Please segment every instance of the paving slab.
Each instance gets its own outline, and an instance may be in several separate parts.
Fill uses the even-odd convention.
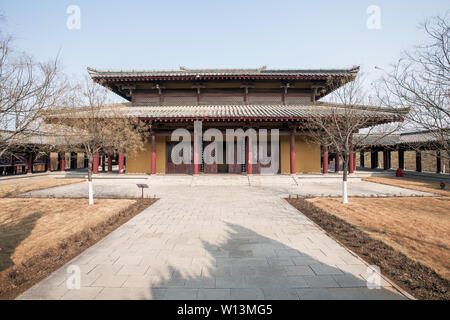
[[[309,192],[317,189],[317,183],[308,187],[303,178],[300,183],[290,176],[264,177],[249,177],[241,175],[208,177],[202,176],[151,176],[147,182],[150,186],[148,194],[154,194],[161,199],[133,218],[17,298],[22,299],[313,299],[407,299],[402,293],[393,288],[387,279],[381,278],[381,289],[368,289],[366,279],[374,279],[368,272],[366,263],[328,236],[315,224],[283,199],[293,190]],[[140,192],[132,179],[104,179],[94,181],[95,196],[138,196]],[[72,185],[32,192],[32,196],[85,197],[88,191],[85,182]],[[359,187],[374,193],[401,193],[406,189],[381,187],[372,188],[370,182],[349,182],[350,193],[357,193]],[[80,267],[81,289],[67,289],[67,279],[75,275],[67,273],[68,267],[74,265]],[[324,188],[339,190],[335,181]],[[416,195],[424,195],[418,192],[409,191]]]

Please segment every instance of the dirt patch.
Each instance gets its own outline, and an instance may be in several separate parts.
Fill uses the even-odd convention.
[[[287,199],[288,202],[320,226],[330,235],[348,248],[356,253],[369,263],[380,267],[383,274],[392,280],[403,289],[417,298],[424,299],[439,299],[448,300],[450,296],[448,291],[450,287],[450,282],[425,265],[411,259],[404,254],[383,242],[372,237],[367,233],[338,217],[318,207],[305,199]]]
[[[446,186],[444,190],[440,188],[440,182],[434,181],[430,181],[400,177],[393,177],[389,178],[383,177],[366,177],[361,180],[365,181],[383,184],[399,187],[415,190],[419,191],[432,193],[445,196],[450,196],[450,191],[448,191],[449,185]]]
[[[321,209],[342,219],[368,234],[373,238],[383,242],[412,259],[419,262],[432,269],[445,279],[450,280],[450,197],[397,197],[393,198],[352,198],[348,204],[343,205],[340,198],[314,198],[308,200]]]
[[[0,183],[0,198],[5,197],[12,197],[16,196],[21,193],[44,189],[77,183],[82,182],[87,180],[83,179],[78,179],[41,177],[34,177],[36,178],[23,179],[19,179],[11,181],[5,182]]]
[[[46,241],[44,245],[38,246],[39,250],[34,250],[34,254],[26,253],[23,257],[18,255],[15,249],[12,256],[7,253],[3,255],[2,260],[6,257],[13,262],[11,265],[2,261],[4,269],[0,272],[0,299],[12,299],[46,277],[52,272],[56,270],[82,252],[103,238],[108,234],[156,201],[156,199],[147,199],[131,200],[127,199],[128,203],[122,208],[108,215],[99,214],[102,219],[94,219],[88,224],[84,224],[83,228],[73,229],[70,225],[74,221],[70,221],[66,226],[65,238],[58,236],[52,242]],[[19,226],[23,227],[28,224],[34,224],[33,231],[42,216],[37,211],[32,211],[22,219]],[[30,235],[23,240],[23,228],[15,228],[13,227],[8,229],[9,233],[9,237],[16,235],[22,240],[18,242],[18,248]],[[26,199],[30,201],[35,200],[40,201],[45,200],[56,201],[77,201],[70,199]],[[97,199],[97,205],[100,205],[102,201],[120,201],[120,199]],[[77,210],[83,217],[83,210],[78,204]],[[19,252],[25,253],[27,251],[19,250]]]

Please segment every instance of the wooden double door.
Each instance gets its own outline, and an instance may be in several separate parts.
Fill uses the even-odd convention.
[[[237,158],[238,144],[234,142],[234,158],[232,163],[226,163],[226,153],[225,142],[224,145],[224,151],[222,155],[223,159],[221,164],[214,163],[212,164],[205,164],[203,151],[204,153],[205,147],[211,142],[204,142],[202,150],[202,164],[200,167],[201,171],[205,173],[228,173],[239,174],[246,171],[246,163],[248,163],[248,145],[246,144],[242,145],[242,151],[245,156],[245,164],[238,163]],[[190,155],[191,163],[189,164],[181,163],[183,164],[177,164],[173,163],[171,155],[173,148],[178,142],[167,142],[166,150],[167,152],[166,159],[166,173],[185,174],[193,174],[194,170],[193,157],[193,144],[191,144],[191,149],[192,151]],[[261,173],[261,168],[270,167],[270,164],[261,164],[258,156],[258,162],[252,165],[252,173]],[[269,142],[268,145],[267,155],[271,157],[271,146]],[[255,149],[259,156],[259,144]],[[182,156],[181,152],[179,156]]]
[[[172,155],[172,151],[174,147],[179,142],[167,142],[166,147],[166,173],[179,174],[193,174],[194,172],[193,157],[193,145],[191,145],[190,159],[190,163],[185,163],[177,164],[173,163]],[[182,150],[179,155],[182,157],[183,155]]]

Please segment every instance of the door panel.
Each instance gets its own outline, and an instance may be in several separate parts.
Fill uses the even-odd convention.
[[[178,165],[173,163],[172,161],[171,154],[173,147],[179,142],[167,142],[167,146],[166,148],[167,152],[167,156],[166,158],[167,160],[166,173],[190,174],[193,174],[194,170],[193,161],[193,152],[191,152],[191,164],[185,164],[183,163]]]
[[[204,168],[203,171],[205,173],[217,173],[218,171],[218,166],[216,163],[210,164],[206,164],[204,161],[204,155],[202,154],[203,164],[204,164],[203,167]],[[202,153],[203,153],[205,149],[206,146],[210,144],[210,142],[204,142],[203,145]],[[215,149],[213,152],[213,157],[214,155]]]

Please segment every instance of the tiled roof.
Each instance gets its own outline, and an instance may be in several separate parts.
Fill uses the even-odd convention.
[[[190,77],[203,76],[209,76],[213,77],[218,76],[269,76],[267,77],[276,76],[282,77],[287,76],[321,77],[334,76],[355,75],[359,71],[359,67],[353,67],[349,69],[298,69],[276,70],[267,69],[263,67],[264,68],[252,69],[194,69],[180,68],[180,70],[140,70],[142,71],[135,70],[121,71],[99,70],[88,68],[88,72],[93,79],[100,78],[112,78],[157,77],[182,77],[186,76]]]
[[[63,140],[60,136],[56,136],[54,132],[46,132],[38,131],[40,132],[31,131],[29,132],[25,132],[15,135],[9,142],[12,146],[17,145],[64,145]],[[8,131],[2,130],[4,131],[0,131],[0,138],[5,140],[10,138],[14,133],[13,131]]]
[[[356,145],[377,146],[392,146],[397,145],[400,141],[400,134],[354,134],[353,137],[353,141]]]
[[[386,135],[380,134],[354,134],[354,142],[357,144],[373,146],[387,146],[404,145],[415,144],[417,145],[442,141],[442,136],[446,136],[443,132],[441,137],[436,131],[426,130],[428,131],[409,132],[405,133],[391,134]],[[447,134],[449,141],[450,139],[450,130]]]
[[[400,142],[405,144],[410,143],[418,143],[431,142],[442,141],[441,137],[445,136],[444,132],[439,133],[435,131],[431,131],[427,130],[427,131],[414,132],[404,133],[401,134]],[[450,140],[450,130],[448,133],[447,131],[448,140]]]
[[[128,117],[137,117],[153,119],[175,119],[179,118],[200,119],[239,119],[243,118],[260,119],[269,119],[273,118],[294,119],[321,116],[325,117],[335,114],[347,114],[350,112],[354,112],[362,117],[375,117],[381,119],[392,120],[401,118],[400,112],[391,109],[371,107],[359,107],[355,108],[350,111],[342,106],[337,107],[333,105],[325,103],[285,105],[216,105],[197,105],[151,106],[137,106],[127,103],[125,104],[117,104],[110,106],[98,111],[98,116],[115,114],[113,110]],[[82,116],[82,110],[77,115]]]

